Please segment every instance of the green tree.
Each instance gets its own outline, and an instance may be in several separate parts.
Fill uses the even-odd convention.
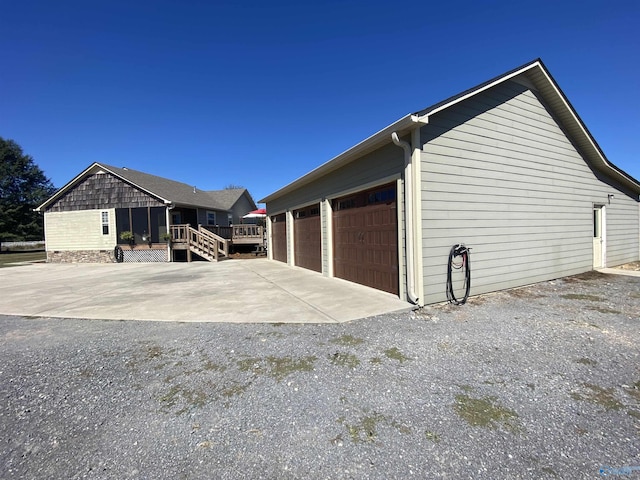
[[[12,140],[6,140],[0,137],[0,239],[7,241],[42,240],[44,236],[42,215],[32,211],[56,191],[52,183],[35,163],[32,157],[24,154],[22,148]]]

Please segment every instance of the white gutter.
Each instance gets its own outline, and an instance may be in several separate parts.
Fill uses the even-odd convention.
[[[407,266],[407,295],[411,303],[418,304],[418,298],[415,293],[414,236],[414,223],[413,212],[414,208],[413,195],[412,155],[411,146],[408,142],[400,140],[395,130],[391,135],[394,144],[404,149],[405,168],[404,189],[405,219],[405,234]]]
[[[166,204],[166,223],[167,233],[171,235],[171,216],[170,212],[174,207],[174,205],[170,204]],[[169,262],[173,262],[173,256],[171,253],[171,241],[167,242],[167,249]]]
[[[418,124],[424,123],[421,118],[413,114],[409,114],[371,136],[337,156],[264,198],[259,200],[258,203],[267,203],[273,200],[298,189],[331,172],[336,170],[357,158],[382,146],[388,144],[389,136],[392,132],[405,132],[413,128]]]

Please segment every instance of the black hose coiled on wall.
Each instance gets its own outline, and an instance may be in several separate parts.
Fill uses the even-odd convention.
[[[448,301],[456,305],[460,305],[465,304],[469,296],[471,283],[470,262],[470,248],[468,248],[463,244],[456,244],[451,248],[448,261],[447,282],[446,290]],[[465,269],[464,274],[465,274],[464,281],[465,292],[464,296],[460,301],[456,298],[453,290],[452,271],[454,269],[458,270],[463,268]],[[455,263],[456,257],[461,257],[460,263]]]

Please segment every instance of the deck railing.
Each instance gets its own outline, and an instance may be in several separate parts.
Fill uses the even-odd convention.
[[[241,224],[232,226],[232,239],[240,238],[247,239],[263,239],[264,227],[252,224]]]
[[[196,232],[201,236],[216,244],[216,250],[223,254],[228,257],[229,252],[229,241],[225,238],[222,237],[203,228],[199,224],[199,228]]]
[[[200,228],[208,231],[228,240],[232,239],[232,226],[219,226],[201,225]]]
[[[171,241],[174,243],[188,243],[188,229],[191,225],[171,225],[170,228]]]
[[[213,233],[201,228],[197,230],[188,225],[171,225],[170,228],[171,239],[174,244],[181,244],[191,250],[195,250],[195,253],[201,253],[211,259],[211,258],[218,262],[220,254],[228,257],[229,251],[229,241]]]
[[[264,236],[264,228],[265,227],[253,224],[239,224],[241,225],[223,226],[199,226],[199,228],[215,234],[225,239],[230,240],[234,243],[239,244],[251,244],[262,243]]]

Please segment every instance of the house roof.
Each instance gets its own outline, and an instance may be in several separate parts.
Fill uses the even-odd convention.
[[[429,124],[429,117],[435,114],[503,82],[519,77],[531,83],[543,98],[557,119],[590,164],[596,169],[636,194],[640,196],[640,182],[609,161],[567,98],[548,71],[541,59],[537,59],[424,109],[405,116],[332,159],[259,201],[259,203],[266,203],[310,183],[323,176],[392,141],[391,134],[395,131],[400,137],[421,125]]]
[[[95,162],[59,190],[35,210],[39,211],[44,209],[62,196],[68,191],[81,182],[89,175],[97,173],[101,171],[109,173],[165,203],[180,206],[199,207],[227,211],[231,210],[237,201],[245,194],[250,199],[254,208],[256,207],[246,189],[231,189],[212,191],[201,190],[194,186],[127,168],[122,168]]]

